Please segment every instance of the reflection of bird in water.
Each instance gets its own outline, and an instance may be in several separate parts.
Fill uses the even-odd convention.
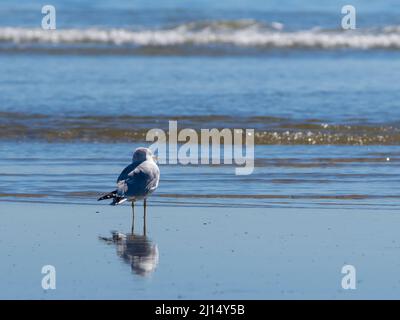
[[[121,234],[114,232],[113,235],[113,240],[117,247],[117,253],[125,262],[130,264],[132,269],[135,273],[139,275],[144,276],[148,275],[155,271],[159,258],[159,254],[157,245],[151,242],[147,237],[143,235],[131,234],[126,234],[121,237]]]
[[[117,231],[112,231],[112,238],[104,237],[99,238],[107,242],[115,244],[117,249],[117,254],[121,257],[123,261],[131,265],[132,271],[141,276],[147,276],[154,272],[158,264],[159,258],[159,254],[157,244],[153,243],[146,235],[146,220],[144,220],[143,231],[142,235],[134,233],[134,218],[132,224],[132,233],[125,234]]]
[[[146,215],[147,198],[157,189],[159,181],[160,173],[159,169],[155,161],[155,157],[149,148],[137,148],[133,154],[132,163],[129,165],[122,171],[117,180],[117,189],[99,198],[98,201],[108,199],[113,199],[111,205],[117,205],[127,201],[132,201],[132,211],[134,216],[134,207],[135,201],[143,199],[144,201],[144,214]]]

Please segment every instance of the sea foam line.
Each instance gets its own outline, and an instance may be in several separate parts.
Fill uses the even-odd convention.
[[[194,28],[187,25],[182,25],[171,29],[141,30],[119,29],[101,29],[97,28],[77,29],[43,30],[39,28],[22,28],[6,27],[0,28],[0,42],[5,42],[17,44],[32,44],[37,43],[46,44],[106,44],[116,46],[130,45],[137,46],[157,46],[208,45],[229,45],[241,47],[286,48],[331,49],[343,48],[364,49],[400,49],[400,33],[396,27],[386,27],[378,32],[374,31],[327,31],[314,29],[295,31],[283,31],[278,28],[263,28],[256,24],[233,28],[204,26],[200,28]]]

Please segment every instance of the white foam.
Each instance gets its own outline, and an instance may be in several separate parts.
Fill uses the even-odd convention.
[[[400,26],[388,26],[379,31],[326,31],[314,28],[314,29],[289,32],[282,31],[284,26],[275,22],[268,27],[255,23],[233,24],[184,24],[174,28],[153,30],[107,29],[92,28],[86,29],[69,29],[49,30],[6,27],[0,28],[0,42],[23,43],[75,44],[83,43],[104,44],[116,45],[157,46],[196,45],[230,45],[244,47],[289,48],[313,48],[328,49],[343,48],[366,49],[400,49]]]

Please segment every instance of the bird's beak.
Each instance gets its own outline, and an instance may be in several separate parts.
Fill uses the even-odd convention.
[[[154,161],[158,161],[158,157],[154,155],[152,157]]]

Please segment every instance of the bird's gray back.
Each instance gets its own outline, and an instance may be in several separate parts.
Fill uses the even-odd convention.
[[[141,164],[141,162],[133,162],[125,168],[124,169],[120,174],[117,180],[117,183],[121,181],[122,180],[126,180],[128,178],[128,174],[132,172],[137,166]]]
[[[160,174],[159,169],[155,162],[147,160],[135,166],[131,165],[124,169],[120,176],[126,177],[124,179],[118,180],[118,188],[119,194],[124,194],[122,195],[129,198],[132,197],[145,197],[157,188]],[[130,168],[135,168],[128,173],[124,172],[125,170],[129,171]]]

